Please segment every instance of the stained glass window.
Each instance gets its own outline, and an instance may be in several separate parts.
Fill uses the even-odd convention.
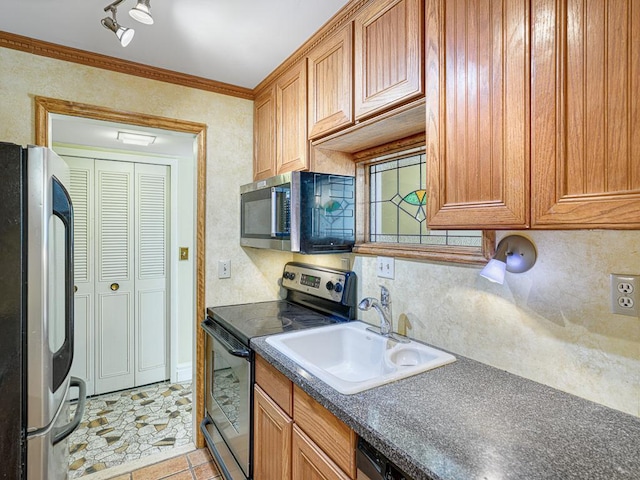
[[[429,230],[426,220],[426,210],[427,202],[425,154],[422,153],[371,165],[369,169],[370,181],[370,242],[432,245],[465,246],[481,247],[482,243],[482,231],[454,230]]]

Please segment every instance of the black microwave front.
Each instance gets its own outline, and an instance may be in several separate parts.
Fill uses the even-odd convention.
[[[355,177],[312,172],[291,172],[246,185],[241,187],[241,225],[240,244],[247,247],[264,248],[311,254],[347,252],[351,251],[355,240]]]

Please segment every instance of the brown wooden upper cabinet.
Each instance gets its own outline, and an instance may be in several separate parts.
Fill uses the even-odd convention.
[[[532,2],[532,132],[532,220],[534,227],[545,228],[573,227],[640,228],[640,3],[636,0],[596,1],[536,0]]]
[[[307,135],[307,102],[306,94],[307,90],[306,59],[302,59],[286,71],[276,82],[276,174],[307,169],[309,164],[309,147]]]
[[[275,95],[274,88],[271,87],[258,94],[254,100],[254,130],[253,134],[254,142],[253,154],[254,152],[253,164],[254,180],[260,180],[275,175],[276,144],[275,139],[276,118]]]
[[[302,59],[287,70],[271,85],[258,93],[254,101],[254,180],[259,180],[275,175],[291,171],[308,169],[309,161],[309,147],[307,138],[306,67],[306,59]]]
[[[434,228],[640,228],[640,19],[640,11],[635,0],[573,2],[568,0],[512,0],[503,3],[486,0],[426,0],[426,76],[428,196],[428,222]]]
[[[486,228],[523,228],[529,225],[529,124],[528,119],[529,89],[528,0],[510,0],[504,3],[488,0],[426,0],[426,82],[428,202],[428,222],[430,227],[455,228],[481,227]]]
[[[354,87],[355,117],[357,121],[420,96],[424,94],[423,57],[423,0],[380,0],[371,2],[356,14],[354,21],[355,36],[354,45],[354,65],[355,83]]]
[[[353,77],[352,73],[353,67],[352,61],[353,55],[352,43],[353,35],[353,26],[350,21],[334,35],[323,41],[308,54],[308,103],[309,107],[308,118],[309,139],[315,139],[353,124]]]

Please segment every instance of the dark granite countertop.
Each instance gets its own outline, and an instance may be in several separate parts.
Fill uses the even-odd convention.
[[[250,340],[253,349],[407,473],[417,480],[593,480],[640,479],[640,419],[457,355],[457,362],[415,376],[353,395],[342,395],[297,365],[266,342],[266,336]]]

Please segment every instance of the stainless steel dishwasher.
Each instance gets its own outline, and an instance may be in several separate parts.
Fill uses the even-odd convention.
[[[359,438],[356,455],[357,469],[357,480],[413,480],[407,475],[382,454],[372,446],[361,438]]]

